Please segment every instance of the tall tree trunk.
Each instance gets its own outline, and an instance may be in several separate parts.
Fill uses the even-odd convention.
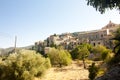
[[[84,69],[86,69],[85,58],[83,56],[83,61]]]

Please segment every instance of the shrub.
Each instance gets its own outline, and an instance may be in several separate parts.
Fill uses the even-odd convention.
[[[90,65],[89,67],[88,71],[89,69],[89,78],[90,80],[94,80],[97,75],[97,73],[99,69],[96,65],[95,67],[95,63],[92,63],[91,67]]]
[[[66,66],[70,64],[72,60],[71,57],[70,53],[67,51],[62,49],[58,49],[52,48],[48,54],[48,56],[50,59],[52,65],[59,65],[59,67],[63,67],[61,66],[64,65]]]
[[[107,63],[108,64],[108,68],[109,68],[120,63],[120,55],[116,56],[114,56],[110,59],[109,60]]]
[[[22,50],[18,53],[13,53],[8,56],[4,61],[0,61],[0,80],[33,80],[35,76],[36,77],[41,77],[43,73],[44,73],[46,69],[50,67],[50,63],[49,59],[43,58],[40,54],[36,54],[36,52],[34,51],[26,50]]]
[[[93,52],[95,56],[94,60],[96,61],[103,60],[104,61],[112,51],[111,50],[106,48],[105,46],[99,45],[97,47],[96,45],[93,49]]]

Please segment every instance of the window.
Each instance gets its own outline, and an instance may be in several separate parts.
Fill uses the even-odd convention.
[[[95,43],[93,43],[93,46],[95,46]]]
[[[100,44],[100,42],[97,43]]]
[[[103,34],[101,34],[102,39],[103,38]]]

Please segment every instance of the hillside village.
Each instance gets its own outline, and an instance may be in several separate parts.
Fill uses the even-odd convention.
[[[76,46],[81,44],[84,43],[88,43],[94,46],[98,45],[102,45],[105,46],[110,49],[113,49],[114,46],[112,45],[114,45],[112,40],[111,39],[113,35],[113,34],[119,26],[120,24],[116,24],[110,21],[109,22],[109,23],[100,29],[99,30],[85,31],[80,32],[68,33],[58,34],[60,35],[56,34],[50,35],[48,38],[43,41],[34,42],[36,43],[33,45],[29,45],[31,46],[16,48],[19,49],[33,49],[39,52],[44,52],[42,53],[46,52],[44,53],[49,52],[47,51],[51,48],[49,47],[61,46],[65,49],[67,50],[71,50],[76,47]],[[7,54],[13,51],[14,49],[14,47],[10,47],[10,48],[3,49],[2,47],[0,50],[0,55],[1,55]]]
[[[110,21],[109,22],[109,23],[103,27],[101,28],[103,29],[88,31],[78,32],[70,33],[66,33],[58,35],[56,34],[50,36],[45,40],[43,42],[41,41],[35,42],[35,49],[38,51],[43,51],[45,48],[45,51],[49,50],[49,47],[56,46],[61,46],[65,49],[70,50],[74,48],[75,48],[75,46],[80,44],[83,43],[88,43],[94,46],[99,45],[103,45],[107,47],[108,48],[112,49],[114,47],[113,45],[113,41],[111,39],[113,35],[112,35],[116,30],[119,26],[120,24],[116,24]]]

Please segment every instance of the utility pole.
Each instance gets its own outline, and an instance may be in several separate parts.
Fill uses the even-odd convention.
[[[16,52],[16,48],[17,36],[15,36],[15,40],[14,47],[14,52]]]

